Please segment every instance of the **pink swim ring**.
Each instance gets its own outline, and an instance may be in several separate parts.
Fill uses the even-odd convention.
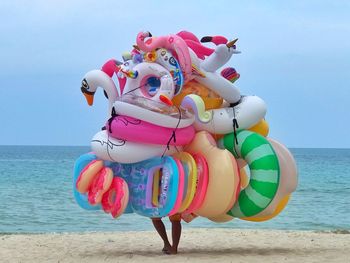
[[[129,141],[136,142],[144,143],[165,145],[169,143],[171,145],[185,145],[191,142],[194,137],[195,133],[195,129],[192,125],[182,128],[170,128],[164,127],[154,124],[149,123],[129,116],[117,115],[112,120],[107,122],[106,126],[107,130],[112,137]]]

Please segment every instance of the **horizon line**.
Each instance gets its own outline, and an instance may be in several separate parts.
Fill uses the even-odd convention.
[[[13,144],[0,144],[0,147],[40,147],[91,147],[88,145],[43,145],[29,144],[23,145],[17,144],[19,145]],[[344,147],[341,148],[337,147],[309,147],[291,146],[286,146],[287,148],[292,149],[333,149],[346,150],[350,150],[350,148]]]

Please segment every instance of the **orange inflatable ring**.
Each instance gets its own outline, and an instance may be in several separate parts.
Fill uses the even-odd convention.
[[[186,95],[195,94],[201,97],[203,100],[205,104],[205,109],[207,110],[220,108],[223,102],[223,99],[217,94],[216,93],[205,86],[193,80],[185,84],[180,94],[176,95],[172,100],[173,104],[177,106],[180,106],[183,99]]]
[[[189,145],[185,147],[185,151],[186,151],[192,154],[201,153],[207,161],[209,170],[209,181],[206,195],[202,204],[198,209],[194,211],[195,214],[204,217],[210,218],[219,216],[225,214],[233,205],[236,201],[240,190],[240,180],[238,166],[233,156],[229,151],[218,148],[214,139],[208,132],[202,131],[196,134],[194,139]]]

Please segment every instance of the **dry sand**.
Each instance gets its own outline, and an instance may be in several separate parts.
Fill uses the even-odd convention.
[[[162,242],[155,232],[122,232],[100,233],[62,234],[12,235],[0,235],[0,262],[242,262],[246,263],[255,262],[350,262],[350,234],[341,233],[298,231],[254,230],[208,229],[191,229],[183,231],[182,239],[180,243],[179,254],[170,256],[161,254]]]

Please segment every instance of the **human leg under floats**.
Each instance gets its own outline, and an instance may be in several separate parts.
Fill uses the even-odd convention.
[[[152,222],[155,228],[162,239],[164,243],[164,246],[162,250],[163,252],[168,254],[171,249],[172,248],[170,243],[169,242],[166,231],[164,224],[161,219],[162,218],[152,218]]]
[[[181,216],[180,214],[176,214],[174,215],[169,217],[170,220],[172,224],[172,246],[170,251],[170,254],[177,254],[177,251],[181,235],[182,228],[181,223]]]

